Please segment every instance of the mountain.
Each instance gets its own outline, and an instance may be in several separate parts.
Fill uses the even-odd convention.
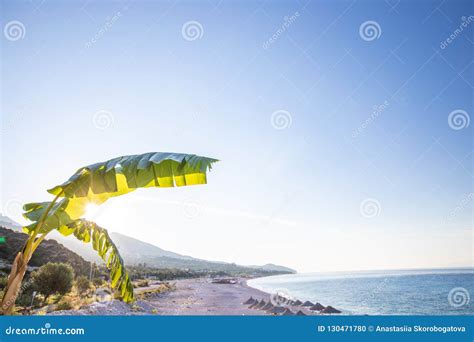
[[[50,261],[53,262],[60,262],[69,263],[73,268],[76,274],[83,275],[87,275],[90,268],[90,263],[84,260],[82,257],[68,249],[54,240],[45,240],[38,246],[29,263],[29,266],[41,266]],[[0,264],[6,263],[11,264],[16,256],[16,255],[23,247],[28,235],[24,233],[15,231],[4,227],[0,227],[0,237],[5,238],[5,243],[0,244]],[[0,270],[8,271],[10,267],[5,267]]]
[[[118,233],[113,232],[109,234],[118,248],[123,258],[129,262],[135,263],[140,262],[144,262],[141,259],[148,257],[163,257],[187,260],[193,260],[194,258],[187,256],[182,255],[162,249],[156,246],[128,236]]]
[[[110,236],[118,248],[126,264],[134,265],[146,263],[149,266],[160,268],[183,268],[198,271],[208,271],[238,273],[251,273],[255,271],[262,273],[282,274],[283,273],[296,273],[295,270],[282,266],[271,264],[267,264],[263,266],[243,266],[232,263],[228,263],[215,261],[209,261],[191,257],[164,250],[156,246],[122,234],[116,233],[111,233]]]
[[[0,215],[0,226],[7,227],[13,230],[17,231],[21,231],[22,226],[8,217],[1,214]]]
[[[296,273],[296,270],[283,266],[277,265],[270,263],[269,263],[262,266],[258,266],[254,265],[248,267],[259,269],[266,271],[274,272],[291,273]]]
[[[231,263],[203,260],[165,250],[154,245],[119,233],[113,232],[109,234],[119,250],[122,257],[127,265],[147,264],[147,266],[158,268],[172,268],[187,269],[195,271],[202,271],[223,272],[231,274],[242,274],[259,276],[275,274],[296,273],[293,269],[282,266],[272,264],[268,264],[261,266],[243,266]],[[70,236],[67,237],[63,236],[56,231],[52,231],[48,236],[49,239],[42,243],[41,246],[47,241],[52,241],[56,240],[67,249],[80,256],[87,261],[102,264],[102,261],[90,245],[82,242]],[[14,230],[21,230],[21,226],[12,220],[5,216],[1,216],[5,222],[9,222],[5,226]]]

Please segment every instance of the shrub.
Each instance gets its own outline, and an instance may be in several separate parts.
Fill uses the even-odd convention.
[[[62,263],[53,263],[49,262],[41,267],[31,275],[32,277],[35,289],[40,293],[44,295],[46,301],[50,295],[58,293],[58,294],[63,295],[69,292],[72,288],[74,276],[74,271],[70,265]]]
[[[0,289],[3,289],[6,285],[8,280],[7,277],[0,277]]]
[[[59,311],[62,310],[71,310],[73,308],[71,304],[67,301],[63,300],[61,300],[56,306],[55,310]]]
[[[149,282],[148,280],[142,279],[143,280],[139,280],[133,285],[136,285],[136,287],[147,287],[149,286]]]
[[[101,287],[105,282],[102,278],[95,277],[92,281],[95,286],[97,287]]]
[[[88,278],[84,276],[79,276],[76,280],[76,287],[77,289],[79,294],[84,294],[88,292],[91,288],[91,284],[92,285]]]

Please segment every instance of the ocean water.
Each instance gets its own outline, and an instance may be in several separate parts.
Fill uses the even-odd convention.
[[[466,269],[436,269],[414,270],[341,272],[300,274],[275,276],[253,279],[248,282],[249,286],[256,288],[269,293],[282,293],[292,298],[299,299],[303,301],[308,300],[335,307],[347,314],[367,315],[474,315],[474,298],[470,298],[474,293],[474,268]]]

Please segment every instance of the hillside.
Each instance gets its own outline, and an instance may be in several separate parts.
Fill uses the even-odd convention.
[[[69,263],[73,268],[76,274],[80,274],[87,275],[90,268],[90,263],[86,261],[80,256],[65,247],[54,240],[44,240],[39,246],[33,255],[31,261],[29,262],[29,266],[36,266],[38,267],[50,261],[53,262],[62,262]],[[6,242],[0,245],[0,261],[10,264],[12,263],[17,253],[22,249],[27,238],[26,234],[14,231],[10,229],[0,226],[0,236],[5,238]]]
[[[155,257],[161,257],[185,260],[194,260],[194,258],[187,256],[182,255],[162,249],[154,245],[142,241],[116,232],[113,232],[109,234],[116,245],[119,249],[121,254],[124,259],[131,263],[144,262],[139,260],[143,259],[142,258],[150,256]]]
[[[269,263],[262,266],[248,266],[250,267],[267,271],[275,272],[290,273],[296,273],[296,271],[295,270],[284,266],[272,264],[273,263]]]
[[[21,231],[21,225],[14,221],[8,217],[1,214],[0,215],[0,226],[9,228],[15,231]]]
[[[222,262],[204,260],[191,257],[164,250],[156,246],[125,235],[117,233],[110,233],[111,237],[116,244],[122,256],[127,264],[134,265],[145,263],[150,266],[161,268],[182,268],[197,271],[204,271],[225,272],[237,274],[244,273],[258,275],[265,273],[277,274],[284,273],[296,273],[296,271],[286,267],[270,264],[262,266],[245,266]]]
[[[187,269],[195,271],[202,271],[223,272],[236,274],[267,275],[273,274],[296,273],[295,270],[282,266],[271,264],[267,264],[263,266],[242,266],[231,263],[203,260],[165,250],[149,243],[118,233],[112,232],[110,236],[118,248],[122,257],[127,265],[134,265],[145,264],[150,267],[161,268],[168,268]],[[74,239],[67,238],[53,232],[51,237],[56,239],[71,250],[77,253],[87,260],[99,263],[102,263],[90,246]]]
[[[203,260],[165,250],[154,245],[119,233],[111,232],[110,236],[118,248],[122,257],[127,265],[134,265],[145,264],[150,267],[161,268],[190,269],[188,270],[203,272],[209,271],[214,272],[222,272],[234,274],[243,274],[257,276],[291,273],[297,273],[293,269],[282,266],[272,264],[268,264],[261,266],[243,266],[230,263]],[[49,240],[46,240],[41,246],[47,241],[57,244],[75,255],[79,256],[89,262],[95,262],[102,265],[102,261],[98,256],[91,246],[75,239],[70,237],[65,237],[54,231],[49,234]],[[9,222],[7,227],[16,230],[21,226],[7,217],[3,216],[4,221]]]

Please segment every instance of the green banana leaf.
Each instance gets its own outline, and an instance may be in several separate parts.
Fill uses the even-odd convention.
[[[134,298],[133,286],[122,259],[117,248],[108,234],[107,230],[90,221],[79,219],[71,222],[58,228],[58,231],[63,235],[67,236],[73,234],[77,239],[86,243],[91,242],[93,248],[104,261],[110,272],[110,283],[112,288],[118,289],[121,297],[126,302],[132,302]]]
[[[47,192],[63,198],[52,206],[38,233],[45,233],[78,219],[84,215],[88,203],[101,204],[110,198],[128,193],[138,188],[153,187],[163,187],[184,186],[200,184],[207,184],[206,174],[217,160],[190,154],[152,152],[138,155],[123,156],[81,168],[63,184],[54,187]],[[34,222],[23,229],[30,234],[35,231],[38,222],[51,202],[28,203],[23,207],[25,211],[24,217]]]

